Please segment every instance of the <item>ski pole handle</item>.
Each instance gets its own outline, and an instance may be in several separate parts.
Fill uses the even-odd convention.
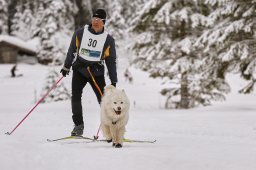
[[[47,92],[36,104],[28,113],[17,125],[11,132],[7,132],[4,134],[8,135],[11,135],[20,125],[33,111],[45,98],[58,84],[64,77],[63,75],[59,80],[54,83],[54,84]]]

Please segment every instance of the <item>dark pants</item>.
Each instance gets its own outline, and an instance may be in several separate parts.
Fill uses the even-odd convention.
[[[93,90],[96,95],[97,99],[100,105],[101,99],[101,95],[94,84],[94,83],[92,80],[92,78],[87,78],[78,72],[74,70],[73,72],[72,83],[72,100],[71,98],[72,110],[73,116],[72,117],[73,121],[76,126],[82,124],[83,122],[83,116],[82,105],[81,101],[83,89],[87,83],[89,83],[93,89]],[[103,93],[105,85],[106,85],[104,75],[100,76],[95,76],[94,78],[100,89],[102,93]]]

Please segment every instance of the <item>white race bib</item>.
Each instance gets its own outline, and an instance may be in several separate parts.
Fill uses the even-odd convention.
[[[101,57],[103,50],[104,44],[105,44],[108,33],[105,30],[104,33],[97,35],[91,33],[88,29],[88,25],[85,25],[84,30],[79,52],[79,56],[80,56],[86,60],[91,61],[101,61]]]

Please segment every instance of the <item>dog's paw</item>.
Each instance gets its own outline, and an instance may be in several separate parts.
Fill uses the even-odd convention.
[[[122,144],[117,143],[117,145],[116,143],[114,147],[117,148],[122,148]]]

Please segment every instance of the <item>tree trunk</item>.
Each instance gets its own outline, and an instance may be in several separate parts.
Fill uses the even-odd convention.
[[[180,108],[184,109],[188,109],[189,108],[188,89],[188,85],[187,72],[183,72],[181,76],[181,95]]]

